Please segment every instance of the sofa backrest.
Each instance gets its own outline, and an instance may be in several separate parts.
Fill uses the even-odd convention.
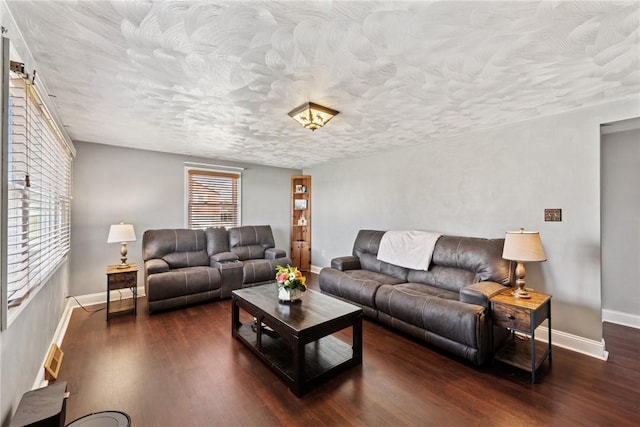
[[[260,226],[242,226],[228,229],[230,251],[236,254],[240,260],[257,259],[264,258],[265,249],[274,248],[275,244],[271,227],[268,225],[262,225]]]
[[[385,263],[377,260],[377,253],[384,231],[366,230],[360,230],[354,244],[353,255],[359,257],[362,268],[368,270],[386,274],[414,283],[423,283],[456,292],[470,284],[482,281],[493,281],[504,285],[511,286],[514,279],[512,262],[501,258],[505,239],[489,239],[469,237],[448,236],[444,235],[439,238],[434,248],[431,265],[427,271],[413,270]],[[402,276],[402,270],[406,271],[406,276]]]
[[[205,234],[207,242],[207,252],[209,256],[224,252],[230,252],[229,241],[229,235],[227,229],[223,227],[210,227],[205,230]]]
[[[143,260],[146,261],[150,259],[162,259],[168,263],[170,268],[179,268],[197,266],[205,266],[209,265],[209,258],[207,254],[207,243],[204,230],[176,229],[162,229],[158,230],[146,230],[143,235]]]
[[[409,269],[384,262],[377,259],[377,255],[379,247],[384,231],[370,230],[360,230],[355,240],[352,254],[360,259],[361,268],[365,270],[386,274],[406,282]]]

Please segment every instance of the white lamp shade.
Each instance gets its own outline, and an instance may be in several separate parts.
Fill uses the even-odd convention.
[[[125,242],[136,241],[135,231],[133,225],[121,223],[122,224],[115,224],[110,226],[107,243],[120,243]]]
[[[522,229],[519,231],[510,231],[506,232],[502,258],[509,260],[526,262],[541,261],[546,261],[546,256],[543,249],[539,233],[534,231],[525,231]]]

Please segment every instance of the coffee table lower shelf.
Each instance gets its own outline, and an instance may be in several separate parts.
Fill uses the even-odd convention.
[[[300,396],[316,383],[332,375],[341,370],[360,364],[359,360],[354,359],[352,346],[333,336],[329,335],[305,345],[304,376],[302,384],[296,384],[294,377],[294,358],[292,350],[286,341],[273,332],[268,333],[263,331],[259,349],[257,341],[257,334],[249,324],[244,324],[235,331],[234,336],[240,340],[277,374],[281,377],[296,395]]]

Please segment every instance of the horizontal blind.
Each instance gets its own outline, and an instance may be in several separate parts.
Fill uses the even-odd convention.
[[[209,227],[235,227],[240,225],[240,216],[239,195],[240,177],[239,173],[213,171],[209,170],[188,169],[188,191],[187,204],[188,228],[195,229],[203,229]]]
[[[7,297],[9,307],[20,304],[29,292],[41,284],[54,272],[70,249],[70,221],[71,167],[72,155],[55,124],[44,109],[38,95],[30,84],[22,78],[13,76],[10,80],[8,132],[8,157],[7,172],[8,192],[7,215]]]

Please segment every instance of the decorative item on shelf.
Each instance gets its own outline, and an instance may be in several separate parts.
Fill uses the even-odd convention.
[[[294,266],[287,265],[286,266],[276,265],[276,276],[277,286],[279,290],[278,297],[281,302],[296,302],[302,300],[302,293],[306,291],[307,288],[306,283],[306,279],[298,269]]]
[[[307,221],[305,216],[304,213],[302,213],[298,220],[298,224],[297,225],[301,226],[305,226],[307,225]]]
[[[313,131],[323,126],[331,120],[335,115],[339,114],[339,112],[330,108],[319,105],[311,102],[307,102],[295,108],[287,114],[302,126]]]
[[[294,202],[294,209],[299,210],[303,210],[307,209],[307,203],[306,199],[295,199]]]
[[[108,236],[107,243],[121,243],[120,254],[121,252],[121,264],[118,265],[118,268],[128,268],[129,264],[127,262],[127,242],[136,241],[135,231],[133,225],[121,223],[117,224],[111,225]]]
[[[522,228],[518,231],[510,231],[506,232],[502,258],[517,262],[516,271],[516,288],[513,293],[513,297],[526,299],[530,297],[525,288],[525,271],[524,262],[537,262],[546,261],[546,256],[543,249],[539,233],[540,232],[526,231]]]

